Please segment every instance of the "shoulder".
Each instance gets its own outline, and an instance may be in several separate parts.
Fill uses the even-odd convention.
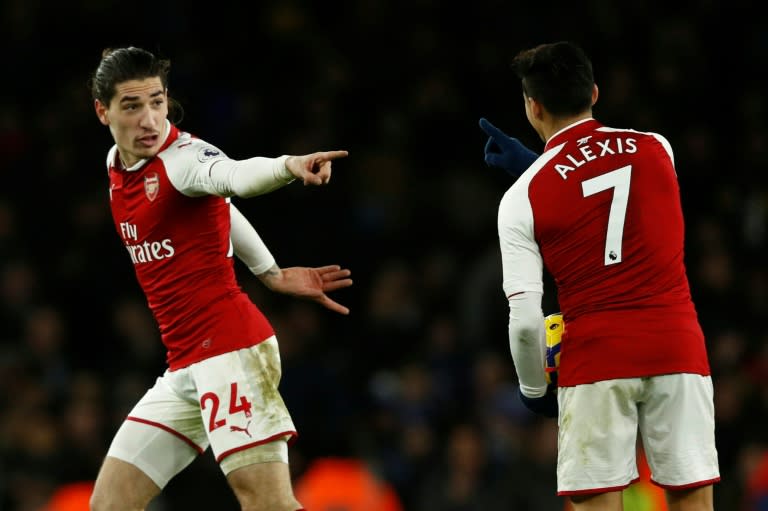
[[[179,191],[188,195],[199,195],[201,188],[201,183],[208,179],[210,168],[216,162],[229,159],[225,153],[212,144],[189,133],[180,131],[177,139],[158,155],[162,161],[167,175],[173,186]]]
[[[553,159],[562,151],[567,143],[563,142],[544,151],[516,181],[508,190],[502,198],[502,202],[507,202],[511,201],[516,202],[527,198],[530,188],[534,182],[539,182],[547,175],[546,171],[551,168]]]
[[[501,198],[499,205],[499,223],[508,223],[517,221],[522,216],[527,217],[530,210],[530,200],[529,191],[532,183],[546,166],[551,159],[553,154],[560,150],[561,146],[548,150],[537,159],[531,165],[508,189]]]
[[[179,137],[158,155],[166,162],[174,162],[192,164],[198,163],[205,164],[210,161],[228,158],[222,150],[206,141],[186,132],[179,132]]]
[[[639,138],[643,138],[651,143],[660,145],[665,151],[671,160],[674,161],[674,155],[672,147],[668,139],[662,134],[655,132],[645,132],[627,128],[623,129],[614,128],[603,126],[596,130],[602,132],[625,133],[631,134]]]
[[[647,137],[656,139],[668,143],[667,138],[660,134],[660,133],[648,131],[642,131],[629,128],[617,128],[605,126],[600,126],[596,131],[608,133],[622,133],[633,134],[639,137]]]

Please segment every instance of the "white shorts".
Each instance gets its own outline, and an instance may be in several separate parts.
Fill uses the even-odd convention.
[[[714,431],[715,426],[712,382],[710,377],[693,374],[671,374],[650,377],[609,380],[558,389],[559,417],[557,479],[558,495],[572,495],[622,490],[639,478],[636,459],[637,435],[639,431],[650,470],[652,482],[664,488],[673,489],[691,488],[717,482],[720,478]]]
[[[273,461],[287,462],[287,441],[296,437],[295,427],[277,388],[282,374],[277,340],[274,336],[255,346],[216,356],[175,371],[166,371],[135,405],[115,436],[107,454],[135,465],[144,472],[161,488],[210,446],[225,474],[248,464]]]

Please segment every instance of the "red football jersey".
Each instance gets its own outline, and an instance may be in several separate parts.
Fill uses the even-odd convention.
[[[684,262],[684,227],[679,189],[671,147],[665,138],[657,134],[609,128],[590,118],[560,131],[547,142],[544,153],[505,195],[500,206],[499,223],[505,279],[504,288],[508,296],[518,292],[542,290],[541,278],[543,267],[553,276],[566,326],[561,347],[559,385],[568,386],[608,379],[686,372],[705,375],[710,374],[704,338],[690,293]]]
[[[125,245],[150,308],[159,326],[163,342],[167,350],[167,363],[172,371],[210,357],[257,344],[274,334],[273,328],[265,317],[242,290],[236,281],[230,239],[230,208],[228,199],[212,195],[183,193],[174,186],[169,176],[173,176],[176,183],[194,181],[188,177],[208,170],[213,162],[227,158],[221,151],[169,124],[168,136],[157,156],[138,163],[129,169],[121,168],[115,146],[109,153],[108,162],[110,203],[116,229]]]

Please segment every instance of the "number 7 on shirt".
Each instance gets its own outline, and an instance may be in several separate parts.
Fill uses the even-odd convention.
[[[607,231],[604,255],[604,262],[606,266],[622,262],[622,247],[623,233],[630,188],[631,164],[582,182],[583,197],[587,197],[612,188],[613,193],[607,226]]]

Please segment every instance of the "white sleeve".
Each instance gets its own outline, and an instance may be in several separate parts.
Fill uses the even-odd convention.
[[[275,260],[270,252],[254,228],[250,223],[234,205],[230,201],[231,229],[230,236],[235,254],[242,261],[243,261],[252,273],[259,275],[265,272],[275,264]]]
[[[188,196],[216,195],[222,197],[250,197],[270,192],[291,182],[295,179],[285,165],[288,156],[284,155],[276,158],[256,157],[243,160],[232,160],[216,147],[200,139],[191,138],[188,134],[184,134],[167,149],[160,154],[165,164],[167,175],[173,186],[180,192]]]
[[[527,194],[527,183],[520,181],[526,177],[525,173],[505,194],[500,203],[498,215],[498,232],[502,262],[503,288],[507,296],[522,292],[534,292],[543,293],[543,261],[538,244],[535,239],[533,214]]]
[[[256,157],[244,160],[220,160],[211,165],[205,184],[212,194],[226,197],[235,196],[246,198],[255,196],[270,192],[292,182],[296,178],[285,168],[285,162],[288,156],[284,155],[276,158]]]
[[[546,344],[545,340],[544,319],[541,304],[543,294],[534,292],[526,292],[509,297],[509,338],[510,350],[518,378],[521,392],[526,396],[531,398],[540,397],[546,393],[547,383],[544,369]]]
[[[547,385],[544,368],[545,346],[544,320],[541,306],[543,291],[543,261],[538,244],[535,239],[533,214],[528,196],[528,186],[533,172],[521,176],[505,194],[500,203],[498,217],[498,230],[502,262],[503,288],[509,303],[509,321],[508,330],[510,350],[514,363],[522,393],[528,397],[539,397],[545,394]]]

